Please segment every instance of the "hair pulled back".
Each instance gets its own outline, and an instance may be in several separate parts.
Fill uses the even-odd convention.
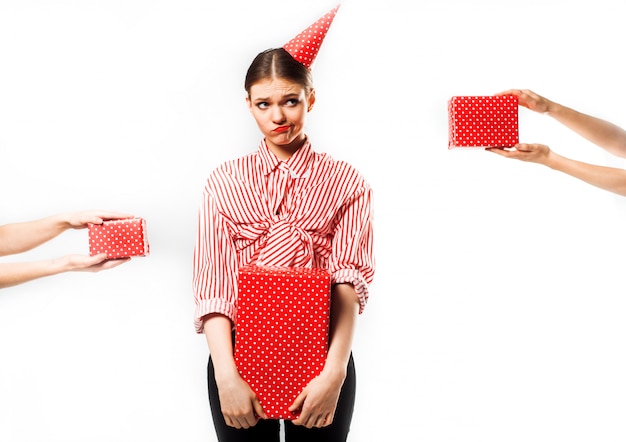
[[[249,96],[251,87],[256,83],[263,80],[275,78],[279,78],[289,80],[300,85],[304,88],[307,95],[312,91],[313,87],[312,76],[310,70],[291,56],[284,48],[275,48],[266,50],[258,54],[252,62],[246,74],[244,86]]]

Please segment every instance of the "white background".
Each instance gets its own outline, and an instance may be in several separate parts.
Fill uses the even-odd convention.
[[[625,441],[626,373],[625,200],[538,165],[509,160],[483,151],[447,150],[447,100],[454,95],[488,95],[512,88],[528,88],[554,100],[624,126],[624,1],[506,0],[345,0],[313,67],[318,99],[307,128],[316,149],[353,163],[367,177],[375,190],[377,273],[368,307],[359,320],[355,349],[359,387],[351,440],[358,442],[389,440],[489,442]],[[152,254],[101,274],[64,274],[0,291],[0,442],[215,441],[206,392],[207,343],[192,327],[191,263],[197,210],[205,177],[216,164],[256,149],[260,135],[244,104],[243,78],[250,61],[261,50],[282,45],[336,4],[326,0],[106,0],[0,0],[0,224],[38,218],[59,212],[97,208],[129,212],[147,219]],[[625,165],[548,118],[520,108],[520,141],[546,143],[559,153],[587,162],[618,167]],[[87,232],[69,231],[35,251],[2,261],[44,259],[87,251]]]

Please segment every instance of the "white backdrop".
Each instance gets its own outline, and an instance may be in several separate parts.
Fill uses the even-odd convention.
[[[624,261],[626,200],[537,165],[512,161],[483,151],[447,151],[447,100],[453,95],[488,95],[511,88],[529,88],[554,100],[625,126],[623,95],[626,1],[527,0],[523,2],[500,0],[344,0],[313,69],[318,99],[307,128],[316,149],[353,163],[369,180],[375,190],[377,273],[368,308],[360,318],[355,346],[359,387],[351,440],[358,442],[389,440],[494,442],[625,441],[626,386]],[[248,65],[259,50],[282,45],[335,5],[331,0],[204,0],[0,0],[0,224],[37,218],[60,212],[95,208],[125,211],[147,218],[152,254],[98,274],[65,274],[0,291],[0,442],[214,441],[206,390],[205,369],[208,352],[203,336],[195,334],[192,324],[191,264],[197,209],[205,177],[218,163],[256,149],[260,135],[244,104],[243,78]],[[625,165],[548,118],[520,109],[520,141],[546,143],[557,152],[584,161],[621,167]],[[42,259],[87,251],[87,232],[70,231],[32,252],[2,261]]]

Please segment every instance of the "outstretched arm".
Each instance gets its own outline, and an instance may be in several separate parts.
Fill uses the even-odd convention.
[[[498,154],[505,157],[541,164],[579,179],[589,184],[608,191],[624,196],[626,196],[626,170],[616,168],[594,165],[570,159],[557,154],[550,150],[547,146],[539,144],[518,144],[512,149],[491,148],[487,150]]]
[[[123,259],[107,260],[106,253],[93,256],[77,255],[69,255],[61,258],[49,260],[32,262],[0,263],[0,288],[10,287],[36,279],[70,271],[82,271],[97,272],[115,267],[128,261],[131,258]]]
[[[30,250],[50,240],[70,228],[77,229],[86,228],[89,223],[100,224],[105,220],[127,218],[133,216],[117,212],[101,211],[82,211],[80,212],[64,213],[33,221],[8,224],[0,226],[0,256],[10,255]],[[128,259],[108,260],[106,254],[100,254],[95,256],[77,255],[69,255],[56,259],[31,262],[0,263],[0,288],[13,286],[39,278],[70,271],[86,271],[95,272],[115,267],[129,260]]]
[[[527,108],[536,112],[547,114],[559,122],[588,140],[612,154],[617,156],[626,158],[626,130],[608,121],[592,116],[583,113],[545,98],[529,90],[520,90],[514,89],[497,94],[500,95],[514,95],[518,97],[519,105]]]
[[[100,224],[105,220],[127,218],[133,216],[117,212],[99,211],[82,211],[78,212],[59,214],[37,220],[25,222],[8,224],[0,226],[0,256],[10,255],[27,251],[32,249],[54,238],[66,230],[72,228],[77,229],[86,228],[89,223]]]

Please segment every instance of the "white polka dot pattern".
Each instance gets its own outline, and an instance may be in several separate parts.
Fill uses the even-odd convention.
[[[240,269],[236,325],[235,360],[240,373],[257,395],[268,417],[275,419],[295,419],[298,415],[291,413],[288,409],[307,384],[320,373],[324,365],[327,353],[330,307],[330,276],[328,271],[320,269],[264,267],[251,266]]]
[[[335,16],[340,5],[338,5],[282,47],[293,56],[292,57],[308,68],[312,66],[319,51],[321,45]]]
[[[149,253],[149,246],[147,238],[146,221],[142,218],[125,219],[104,221],[102,224],[89,224],[88,228],[89,238],[89,248],[91,256],[102,253],[106,253],[109,259],[125,258],[135,256],[147,256]]]
[[[518,100],[516,96],[510,95],[503,96],[462,96],[452,97],[448,103],[449,125],[449,138],[448,149],[463,148],[508,147],[513,146],[519,142],[518,133]]]

